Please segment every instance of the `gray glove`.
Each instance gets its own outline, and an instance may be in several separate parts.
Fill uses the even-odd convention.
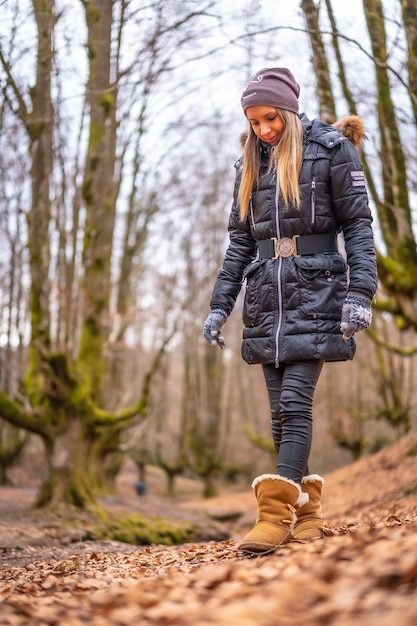
[[[227,318],[227,313],[222,309],[216,308],[218,309],[212,309],[206,320],[204,324],[203,330],[203,334],[206,340],[212,345],[219,345],[223,350],[225,343],[224,338],[221,333],[221,329]]]
[[[340,329],[343,334],[343,339],[347,340],[354,335],[354,333],[367,328],[371,325],[372,318],[371,301],[365,296],[359,293],[349,292],[342,307],[342,315]]]

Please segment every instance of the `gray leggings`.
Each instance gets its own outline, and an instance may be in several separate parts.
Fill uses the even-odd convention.
[[[299,483],[304,476],[309,474],[308,462],[312,439],[312,408],[314,392],[323,366],[323,361],[312,360],[293,363],[281,363],[278,368],[273,364],[267,364],[262,366],[270,401],[272,433],[275,447],[278,457],[276,470],[278,474]]]

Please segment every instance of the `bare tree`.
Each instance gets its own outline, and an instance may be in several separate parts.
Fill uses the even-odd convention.
[[[376,306],[401,318],[403,325],[417,329],[417,285],[416,281],[417,249],[413,228],[414,224],[411,207],[410,194],[414,187],[413,169],[408,167],[415,155],[405,149],[400,130],[402,125],[401,112],[394,104],[392,80],[396,80],[405,90],[404,97],[408,97],[410,105],[414,111],[416,97],[412,89],[414,77],[413,42],[413,33],[410,27],[410,18],[415,10],[414,3],[402,2],[404,24],[403,29],[407,36],[408,48],[403,50],[404,66],[409,68],[408,76],[404,69],[401,76],[395,69],[387,49],[387,39],[382,0],[363,0],[364,12],[371,49],[370,58],[376,86],[376,106],[378,129],[378,146],[381,169],[379,173],[367,165],[366,146],[364,153],[367,177],[372,199],[376,208],[385,250],[378,250],[378,261],[379,275],[384,291],[379,297]],[[330,1],[326,1],[330,18],[333,39],[336,43],[339,74],[343,81],[343,90],[351,110],[355,101],[348,84],[341,52],[337,42],[343,37],[336,24]],[[321,36],[317,25],[309,34],[314,58],[318,57],[322,60],[322,45],[315,47],[316,38]],[[319,90],[319,99],[323,107],[329,98],[327,93]],[[303,9],[318,10],[314,2],[303,2]],[[415,133],[410,119],[409,132]],[[379,177],[382,183],[382,192],[378,183]],[[307,24],[309,16],[307,11]]]
[[[197,11],[187,3],[164,3],[159,0],[145,6],[125,0],[100,0],[82,1],[86,28],[87,48],[86,94],[79,134],[80,154],[75,161],[72,177],[73,188],[67,193],[64,186],[71,178],[65,170],[66,160],[56,146],[63,117],[56,110],[61,101],[55,98],[58,71],[57,26],[66,14],[57,14],[54,0],[33,0],[36,44],[36,77],[29,94],[23,89],[5,49],[0,49],[0,65],[6,80],[5,99],[26,132],[31,161],[30,175],[31,189],[30,208],[27,212],[31,287],[31,339],[25,385],[26,405],[0,391],[0,414],[5,420],[42,437],[46,453],[45,475],[37,500],[39,505],[70,502],[82,507],[92,500],[105,479],[101,464],[117,449],[121,432],[146,413],[152,379],[159,366],[172,332],[169,328],[153,351],[140,389],[131,405],[107,410],[103,385],[114,313],[125,313],[128,287],[132,278],[133,256],[140,255],[142,242],[157,204],[156,198],[149,203],[138,186],[141,160],[139,142],[134,139],[133,177],[127,218],[118,218],[117,209],[123,185],[124,167],[130,164],[132,137],[141,135],[151,92],[170,65],[176,46],[185,45],[194,37],[193,25],[205,13],[205,5]],[[143,41],[135,40],[136,50],[133,57],[127,54],[128,38],[139,25]],[[116,235],[124,224],[125,241],[133,241],[132,248],[122,252]],[[118,297],[114,273],[121,260],[123,274]],[[78,300],[72,315],[64,316],[64,303],[70,306],[70,298]],[[137,107],[129,104],[127,97],[139,102]],[[66,297],[56,299],[63,289]],[[67,202],[71,210],[64,210]]]
[[[416,97],[413,88],[415,81],[415,31],[412,20],[416,13],[415,2],[401,2],[403,23],[398,25],[398,32],[404,33],[406,45],[395,45],[396,54],[401,54],[401,67],[396,70],[396,62],[387,44],[387,25],[381,0],[364,0],[363,5],[366,28],[369,38],[369,53],[365,42],[359,42],[350,37],[337,25],[331,1],[326,0],[327,15],[331,29],[329,33],[319,22],[319,6],[313,1],[302,2],[315,66],[323,62],[330,76],[329,63],[323,54],[325,36],[330,34],[342,91],[350,113],[357,114],[361,104],[348,80],[349,66],[343,57],[342,46],[347,43],[355,48],[358,56],[365,55],[375,83],[376,132],[374,138],[378,159],[371,164],[372,156],[365,145],[362,155],[371,200],[375,208],[382,240],[377,249],[379,275],[381,286],[374,308],[391,314],[391,323],[404,330],[410,328],[417,331],[417,285],[416,278],[417,256],[412,199],[416,183],[413,165],[416,142],[403,139],[415,134]],[[410,397],[403,384],[409,379],[394,374],[399,371],[394,352],[412,355],[416,349],[406,350],[400,344],[395,348],[387,335],[386,322],[382,318],[368,334],[374,339],[376,354],[375,377],[379,388],[380,408],[374,407],[374,416],[383,417],[391,424],[400,425],[406,430],[410,427]],[[318,93],[321,109],[332,108],[334,104],[333,94],[319,88]],[[405,115],[406,110],[413,111],[413,116]],[[360,432],[360,441],[363,448],[363,438]],[[395,96],[399,89],[402,97]],[[396,97],[403,105],[396,104]],[[361,411],[358,419],[364,419]]]
[[[319,9],[313,0],[302,0],[301,6],[304,13],[311,44],[313,51],[312,62],[316,79],[319,104],[320,116],[325,122],[331,123],[335,121],[336,115],[336,110],[331,81],[331,76],[325,47],[319,25]]]

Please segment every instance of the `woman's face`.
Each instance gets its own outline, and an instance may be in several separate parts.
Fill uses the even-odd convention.
[[[256,136],[263,141],[271,145],[276,145],[279,141],[282,135],[284,128],[284,124],[282,119],[274,107],[262,105],[258,105],[256,106],[248,107],[246,110],[246,116]]]

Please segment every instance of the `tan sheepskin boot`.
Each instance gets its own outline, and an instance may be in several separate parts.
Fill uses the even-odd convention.
[[[279,475],[271,474],[265,474],[255,478],[252,484],[258,504],[258,513],[255,527],[244,537],[239,546],[240,550],[248,552],[261,553],[271,551],[280,545],[289,542],[296,519],[295,510],[308,501],[308,494],[302,492],[301,487],[293,481]]]
[[[301,483],[301,487],[303,492],[308,494],[309,498],[308,502],[297,510],[297,520],[292,534],[294,539],[304,541],[309,540],[320,539],[324,536],[322,515],[321,496],[324,483],[324,479],[317,474],[313,474],[304,477]]]

